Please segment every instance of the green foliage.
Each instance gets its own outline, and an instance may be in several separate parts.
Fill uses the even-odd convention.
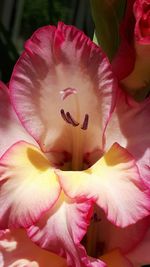
[[[49,24],[49,20],[48,5],[48,1],[46,0],[33,0],[35,1],[26,0],[24,6],[22,21],[21,32],[26,40],[33,32],[35,30],[43,25]]]
[[[126,0],[97,0],[91,0],[91,5],[92,9],[93,17],[95,24],[96,30],[96,34],[98,42],[101,46],[108,56],[110,60],[112,59],[119,45],[119,25],[124,13],[125,8]]]
[[[9,83],[10,76],[14,65],[19,56],[15,47],[12,42],[10,38],[10,34],[9,33],[5,28],[1,22],[0,23],[0,60],[0,79],[7,83],[8,81]]]
[[[50,19],[50,23],[56,25],[58,22],[59,21],[67,22],[70,15],[70,3],[69,5],[68,0],[50,0],[48,1],[49,3],[49,11]]]
[[[68,1],[64,0],[60,1],[61,0],[36,0],[32,1],[30,0],[26,0],[24,6],[23,16],[22,20],[22,24],[21,29],[22,27],[21,33],[26,40],[37,28],[38,28],[44,25],[46,25],[51,24],[56,25],[58,21],[66,21],[67,17],[69,14],[69,9],[67,5]]]

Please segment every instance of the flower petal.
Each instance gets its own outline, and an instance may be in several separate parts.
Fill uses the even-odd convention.
[[[121,146],[126,147],[129,152],[133,155],[137,163],[140,173],[141,177],[146,180],[150,187],[150,134],[149,136],[150,129],[150,125],[149,121],[150,115],[150,98],[146,99],[144,102],[140,103],[135,102],[131,97],[127,96],[124,92],[120,91],[116,108],[114,112],[106,130],[106,140],[107,140],[105,149],[107,150],[111,147],[114,142],[118,142]]]
[[[108,253],[101,257],[101,258],[107,265],[107,267],[133,267],[132,263],[122,254],[120,250],[116,249],[117,250],[114,250]]]
[[[113,223],[118,226],[124,227],[136,222],[140,219],[148,215],[149,215],[150,204],[149,197],[144,191],[145,187],[140,180],[140,179],[137,167],[131,155],[122,147],[115,143],[107,153],[96,163],[90,168],[84,171],[80,172],[66,172],[56,171],[59,176],[60,182],[64,190],[70,197],[75,198],[94,198],[96,202],[105,212],[109,220]]]
[[[96,205],[95,204],[94,213],[91,223],[88,229],[87,236],[87,241],[88,253],[91,255],[96,255],[100,256],[101,255],[117,248],[121,249],[121,251],[125,254],[129,253],[131,251],[141,242],[144,237],[146,232],[149,227],[149,222],[148,217],[145,218],[141,220],[136,223],[124,228],[117,227],[108,220],[103,210]]]
[[[12,146],[3,156],[0,161],[0,228],[8,228],[12,226],[18,227],[19,226],[27,227],[37,220],[43,212],[50,208],[55,202],[59,196],[61,188],[58,181],[56,176],[53,171],[48,161],[42,153],[34,146],[28,143],[21,141]]]
[[[119,80],[119,81],[123,79],[130,74],[134,67],[135,58],[135,54],[133,42],[133,35],[135,22],[133,12],[133,5],[135,1],[133,0],[129,0],[131,1],[126,1],[126,5],[124,17],[120,24],[120,43],[118,51],[112,61],[112,65],[113,71]]]
[[[0,147],[0,157],[11,145],[20,140],[24,140],[33,144],[35,144],[35,140],[30,136],[29,135],[22,126],[15,113],[15,112],[12,107],[10,102],[8,89],[7,86],[0,81],[0,140],[1,138]]]
[[[149,21],[149,1],[145,1],[137,0],[139,1],[131,0],[126,2],[126,10],[124,18],[122,24],[121,22],[121,27],[120,31],[121,39],[119,50],[115,58],[112,63],[113,70],[121,82],[122,87],[131,95],[136,99],[143,100],[148,94],[150,85],[149,81],[150,73],[150,67],[149,56],[150,52]]]
[[[1,234],[0,239],[0,257],[2,258],[3,262],[0,266],[3,267],[11,267],[15,266],[20,267],[26,266],[31,267],[48,267],[52,265],[54,267],[67,267],[67,265],[64,259],[52,253],[42,249],[34,244],[28,237],[25,231],[26,230],[17,230],[13,231],[7,230]]]
[[[25,51],[21,56],[15,67],[11,78],[10,85],[12,100],[18,115],[22,123],[29,132],[38,142],[45,153],[51,150],[55,150],[72,152],[72,135],[83,135],[84,147],[89,151],[102,145],[103,132],[115,104],[117,86],[113,76],[109,62],[98,46],[97,46],[79,30],[72,26],[69,26],[59,23],[57,28],[49,26],[44,27],[36,31],[33,35],[27,42],[25,46]],[[89,121],[88,125],[83,124],[88,115]],[[62,91],[65,94],[62,101]],[[80,128],[87,128],[87,132],[86,130]],[[83,151],[83,147],[79,149]]]
[[[130,44],[128,42],[125,37],[126,36],[123,36],[121,41],[120,46],[117,53],[112,62],[112,68],[114,73],[118,79],[120,81],[130,74],[134,67],[135,58],[135,54],[134,47]],[[125,67],[122,67],[123,66]]]
[[[140,101],[144,100],[147,96],[149,94],[150,88],[149,90],[150,84],[150,64],[149,60],[150,50],[150,44],[148,45],[139,44],[139,43],[135,41],[134,49],[135,49],[136,54],[136,58],[134,63],[134,67],[131,73],[126,77],[121,82],[122,87],[125,88],[128,93],[136,99]]]
[[[134,6],[133,10],[136,21],[135,26],[134,32],[136,41],[140,43],[141,44],[145,45],[149,45],[150,43],[149,26],[149,18],[150,12],[149,5],[149,1],[141,0],[143,1],[137,0],[136,0],[134,4]]]
[[[143,240],[138,245],[135,249],[126,255],[128,259],[132,262],[133,262],[134,266],[142,266],[149,265],[150,263],[150,252],[149,254],[150,248],[150,231],[149,229],[145,236]]]
[[[92,210],[91,207],[91,201],[84,202],[80,202],[76,203],[68,198],[62,193],[61,197],[59,199],[53,209],[46,214],[46,216],[39,221],[38,224],[31,226],[28,231],[29,237],[37,244],[42,248],[43,248],[56,253],[61,256],[67,258],[67,266],[71,267],[79,267],[84,266],[93,267],[97,267],[106,266],[101,261],[92,259],[92,261],[88,258],[86,252],[84,248],[80,243],[87,229]]]

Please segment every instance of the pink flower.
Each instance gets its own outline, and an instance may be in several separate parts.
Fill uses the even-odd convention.
[[[150,43],[150,4],[149,0],[136,0],[134,6],[134,12],[136,20],[135,27],[135,37],[136,41],[142,44],[149,45]]]
[[[5,142],[1,142],[1,149],[4,153],[0,160],[0,229],[9,229],[22,227],[26,229],[29,237],[42,248],[48,250],[66,258],[68,266],[78,267],[83,266],[94,267],[105,266],[100,260],[90,259],[87,255],[84,247],[80,243],[87,230],[92,213],[93,202],[103,209],[108,219],[117,226],[125,227],[136,222],[149,214],[149,196],[146,191],[146,187],[141,178],[135,159],[124,147],[115,142],[109,146],[105,139],[106,128],[115,106],[117,93],[117,85],[108,60],[99,47],[93,44],[84,34],[73,27],[59,23],[57,27],[47,26],[37,30],[25,45],[25,51],[21,56],[16,64],[10,82],[9,91],[14,111],[10,105],[7,88],[1,83],[1,117],[2,125],[0,134],[3,139],[9,133]],[[3,112],[6,108],[5,102],[9,110]],[[20,120],[23,127],[19,124]]]
[[[121,43],[117,54],[112,63],[115,72],[121,82],[122,86],[132,95],[136,95],[137,92],[137,98],[142,99],[148,94],[150,86],[150,63],[149,59],[150,51],[150,5],[149,1],[145,0],[137,0],[135,1],[128,1],[127,5],[126,14],[124,19],[121,25]]]

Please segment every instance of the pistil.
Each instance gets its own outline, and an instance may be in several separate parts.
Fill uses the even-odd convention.
[[[74,102],[76,113],[76,117],[75,119],[69,111],[65,112],[64,109],[62,109],[60,110],[61,116],[65,122],[69,124],[72,128],[71,130],[72,132],[72,158],[71,169],[76,171],[77,170],[82,170],[83,166],[83,149],[86,131],[88,129],[89,119],[89,115],[87,114],[85,114],[83,122],[81,122],[81,114],[78,96],[77,95],[77,91],[75,88],[71,88],[69,87],[59,92],[60,93],[63,100],[65,100],[69,96],[74,95],[74,99],[75,103]]]

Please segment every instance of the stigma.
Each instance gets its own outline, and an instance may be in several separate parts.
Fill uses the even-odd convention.
[[[62,100],[64,100],[69,96],[73,94],[77,94],[77,90],[74,88],[69,87],[67,88],[66,88],[60,91],[61,96]]]

